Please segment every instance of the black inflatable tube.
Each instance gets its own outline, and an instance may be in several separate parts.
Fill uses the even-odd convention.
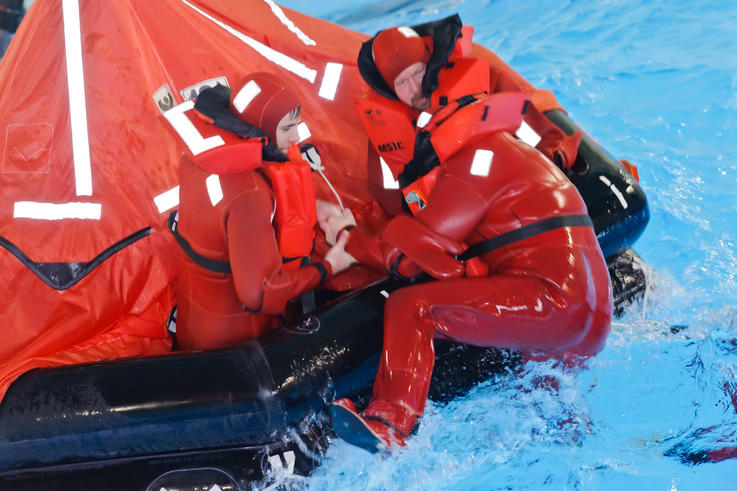
[[[340,299],[296,323],[285,326],[257,340],[228,349],[35,370],[20,377],[11,387],[0,406],[0,477],[7,478],[13,475],[58,473],[109,463],[113,466],[129,465],[136,460],[171,455],[251,447],[254,458],[283,450],[277,443],[292,440],[291,430],[337,397],[359,395],[373,384],[381,351],[384,296],[402,284],[387,280]],[[446,398],[513,364],[514,355],[507,352],[440,343],[433,393],[436,398]]]
[[[589,215],[593,221],[598,240],[605,257],[609,257],[623,249],[632,247],[644,230],[649,220],[650,215],[646,197],[638,182],[625,170],[623,166],[606,151],[562,110],[552,110],[544,113],[546,117],[569,135],[581,130],[583,134],[576,161],[567,175],[576,186],[587,205]]]
[[[229,472],[240,480],[259,480],[274,464],[267,459],[292,452],[296,472],[307,473],[317,462],[310,453],[324,435],[324,428],[305,435],[305,423],[337,397],[365,395],[373,383],[381,350],[383,310],[386,295],[405,284],[387,280],[329,303],[307,317],[285,325],[257,340],[228,349],[35,370],[22,376],[12,384],[0,406],[0,483],[13,483],[13,489],[38,489],[38,483],[53,480],[63,489],[93,482],[110,489],[141,487],[158,482],[174,469],[187,469],[188,475],[217,476],[225,486]],[[646,198],[635,179],[585,132],[575,164],[567,174],[585,199],[602,249],[608,259],[617,312],[645,289],[645,277],[635,253],[628,249],[641,234],[650,218]],[[519,360],[513,352],[436,342],[437,357],[430,394],[433,399],[448,399],[494,374],[508,370]],[[547,111],[546,116],[569,135],[580,129],[563,111]],[[226,472],[208,474],[200,469],[212,467]]]

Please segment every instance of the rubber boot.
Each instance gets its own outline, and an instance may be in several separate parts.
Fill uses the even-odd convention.
[[[405,439],[417,428],[418,418],[412,412],[386,401],[373,401],[365,411],[359,415],[353,402],[346,398],[335,401],[331,406],[331,413],[333,421],[333,428],[340,438],[351,444],[373,453],[381,451],[391,451],[405,445]]]

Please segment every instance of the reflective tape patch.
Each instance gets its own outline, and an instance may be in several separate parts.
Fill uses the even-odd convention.
[[[493,151],[480,149],[476,151],[471,167],[470,172],[473,175],[485,177],[489,175],[490,169],[494,155]]]
[[[283,453],[284,454],[269,456],[268,460],[270,464],[273,469],[282,469],[291,474],[294,473],[294,469],[296,460],[296,454],[290,450]]]
[[[186,5],[199,14],[212,22],[244,43],[266,58],[270,61],[307,80],[311,83],[314,83],[318,71],[309,68],[303,64],[251,38],[240,32],[231,26],[215,18],[186,0],[180,0]]]
[[[223,198],[223,193],[220,181],[219,176],[215,174],[212,174],[206,178],[206,185],[209,197],[210,200],[213,206],[217,205]]]
[[[407,38],[414,37],[418,37],[418,36],[417,32],[413,29],[407,26],[400,26],[396,29]]]
[[[606,176],[600,175],[599,178],[612,192],[618,199],[624,210],[628,208],[628,204],[623,194]]]
[[[311,133],[306,123],[302,122],[297,126],[297,130],[300,143],[305,140],[309,138],[311,135]]]
[[[380,162],[382,173],[383,181],[383,185],[384,189],[399,189],[399,183],[394,177],[388,165],[383,158],[380,157]]]
[[[179,186],[177,186],[153,198],[153,200],[159,212],[162,213],[171,209],[179,205]]]
[[[167,120],[179,135],[188,147],[193,155],[197,155],[210,149],[225,144],[224,140],[218,134],[204,139],[197,129],[187,117],[184,113],[194,107],[194,101],[186,101],[165,112],[164,115]]]
[[[88,219],[99,220],[101,216],[101,204],[97,203],[83,203],[79,202],[59,203],[42,203],[36,202],[22,201],[14,203],[14,218],[24,218],[44,220],[79,219]]]
[[[427,125],[427,123],[431,120],[432,116],[432,115],[428,113],[423,111],[418,117],[417,122],[417,127],[422,128]]]
[[[316,42],[310,38],[289,19],[278,5],[271,0],[264,0],[270,7],[275,16],[306,45],[316,46]]]
[[[234,108],[240,113],[242,113],[257,95],[261,92],[261,88],[255,81],[251,80],[238,92],[233,101]]]
[[[79,7],[78,0],[63,0],[62,4],[65,42],[65,51],[72,143],[75,175],[76,191],[76,196],[92,196],[91,167],[87,118],[84,75],[82,53]]]
[[[516,133],[516,136],[523,141],[533,147],[537,145],[541,139],[541,136],[531,127],[524,121],[523,121]]]
[[[326,66],[321,85],[318,95],[328,100],[334,100],[339,82],[343,66],[342,64],[329,62]]]

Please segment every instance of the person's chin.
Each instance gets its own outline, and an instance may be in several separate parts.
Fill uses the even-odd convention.
[[[417,99],[413,101],[412,107],[416,110],[419,111],[423,111],[429,108],[430,107],[430,103],[429,99],[425,98],[420,98],[422,99]]]

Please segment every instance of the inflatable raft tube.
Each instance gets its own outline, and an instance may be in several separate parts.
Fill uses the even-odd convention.
[[[382,345],[383,304],[389,293],[405,284],[394,280],[386,280],[326,303],[311,314],[287,324],[261,338],[234,348],[34,370],[15,380],[0,405],[0,483],[23,489],[64,489],[209,489],[216,485],[222,489],[238,489],[246,483],[262,479],[274,468],[307,475],[318,463],[325,448],[329,425],[323,409],[334,399],[347,396],[360,400],[368,396],[375,376]],[[591,138],[584,133],[577,160],[568,174],[583,195],[607,260],[613,287],[616,314],[648,288],[642,262],[630,247],[645,229],[649,216],[646,198],[635,179]],[[520,355],[506,350],[487,349],[436,341],[437,360],[430,395],[434,400],[447,400],[496,374],[507,372],[517,364]],[[549,111],[546,116],[569,134],[579,129],[563,111]]]
[[[0,406],[0,483],[14,483],[12,489],[44,489],[51,482],[60,489],[118,489],[145,489],[155,483],[155,489],[208,489],[258,480],[275,467],[305,475],[313,469],[325,447],[326,420],[322,411],[335,398],[367,396],[377,370],[382,341],[382,315],[386,295],[402,284],[387,279],[328,304],[309,315],[253,341],[226,349],[35,370],[20,377],[11,387]],[[438,358],[430,395],[435,399],[448,399],[497,373],[511,369],[519,358],[514,352],[438,342]]]

